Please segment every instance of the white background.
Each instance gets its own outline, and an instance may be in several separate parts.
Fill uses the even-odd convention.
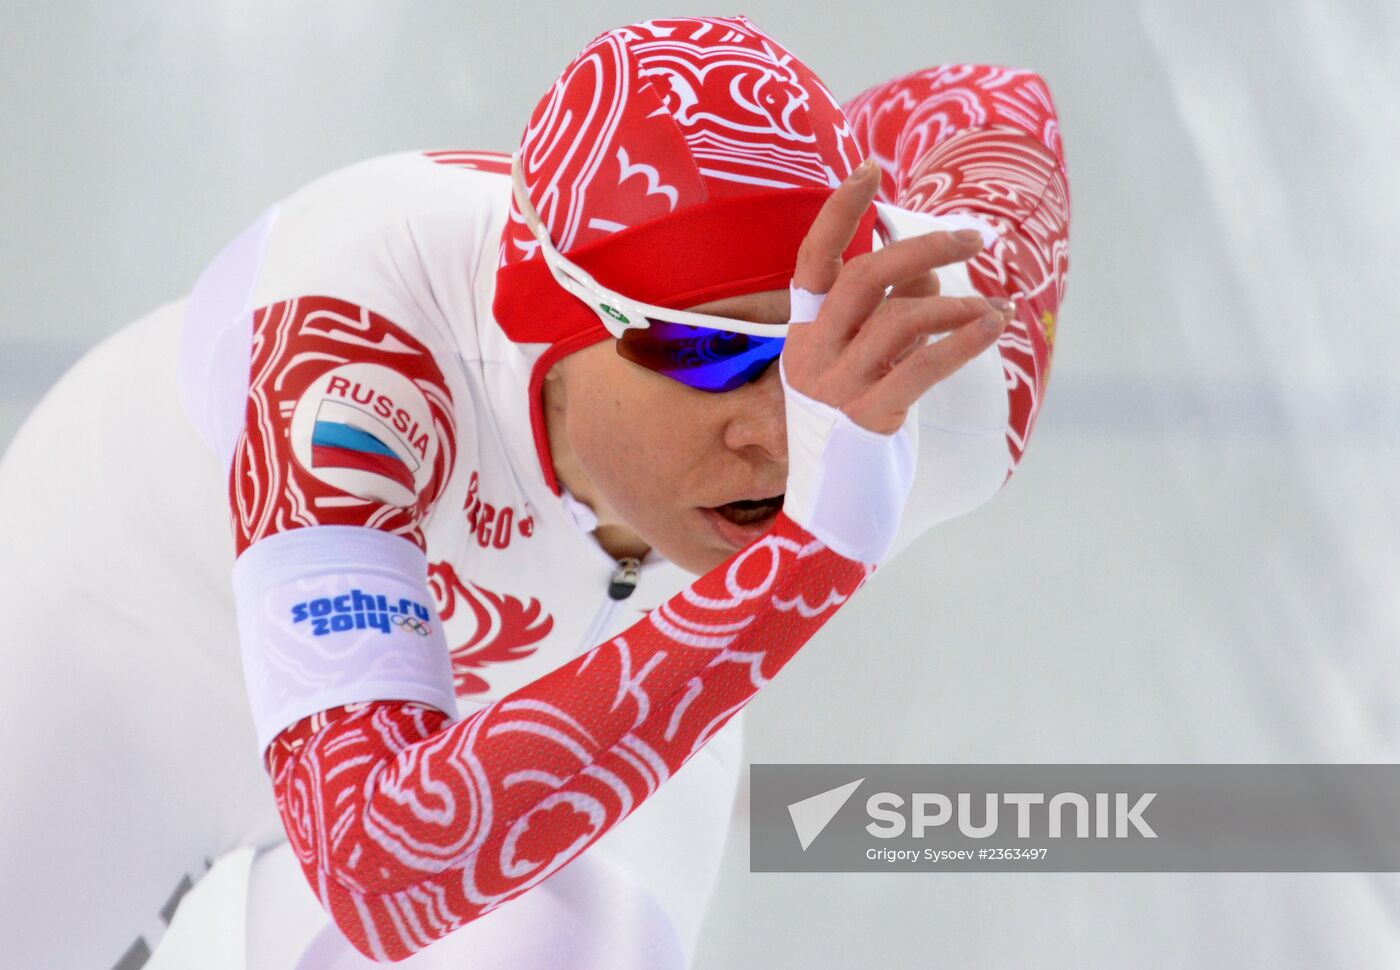
[[[900,72],[966,60],[1032,68],[1047,78],[1059,108],[1073,196],[1071,275],[1048,398],[1028,454],[1006,491],[984,509],[932,532],[881,575],[749,708],[750,762],[1400,761],[1400,415],[1394,283],[1400,264],[1400,6],[1393,1],[892,2],[847,5],[755,0],[743,11],[796,52],[843,98]],[[534,102],[570,56],[601,30],[644,17],[697,11],[634,3],[310,2],[5,0],[0,15],[0,446],[57,376],[89,346],[188,287],[205,262],[269,203],[328,170],[384,151],[442,147],[513,148]],[[1400,963],[1400,877],[1212,875],[750,875],[743,805],[701,952],[701,968],[834,966],[1394,966]]]

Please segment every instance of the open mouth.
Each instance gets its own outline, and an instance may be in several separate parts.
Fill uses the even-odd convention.
[[[738,525],[748,525],[759,522],[776,515],[783,507],[784,495],[780,494],[766,498],[738,500],[715,507],[714,511],[727,520]]]

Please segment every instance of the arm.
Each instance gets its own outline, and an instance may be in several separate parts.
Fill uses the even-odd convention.
[[[1044,395],[1052,359],[1056,323],[1067,280],[1070,201],[1067,173],[1056,114],[1047,84],[1032,72],[984,65],[951,65],[918,72],[871,88],[845,106],[862,149],[879,160],[884,171],[880,198],[903,208],[931,215],[971,217],[993,228],[1000,238],[961,267],[939,272],[945,292],[958,292],[959,281],[981,295],[1009,297],[1016,302],[1016,314],[997,343],[998,366],[987,369],[989,377],[999,371],[1005,383],[1005,409],[994,413],[968,384],[979,362],[951,382],[934,387],[921,403],[921,466],[899,546],[937,522],[979,506],[1006,482],[1023,456]],[[996,433],[1005,446],[993,455],[972,439],[992,433],[992,419],[1003,426]],[[983,468],[974,481],[949,475],[959,468]]]
[[[536,885],[591,845],[655,791],[768,682],[861,584],[871,568],[841,557],[782,515],[769,533],[623,633],[460,722],[422,705],[388,702],[344,706],[305,720],[280,734],[266,754],[280,813],[307,877],[341,930],[365,954],[377,960],[399,960]]]
[[[887,550],[912,478],[912,445],[903,428],[910,405],[929,385],[990,345],[1002,327],[968,323],[917,361],[883,376],[871,375],[860,361],[887,341],[907,346],[913,328],[950,328],[986,313],[984,301],[945,301],[914,317],[880,308],[886,286],[956,259],[946,238],[929,238],[862,259],[860,271],[837,279],[830,310],[789,338],[782,360],[790,439],[802,442],[790,462],[789,499],[772,530],[616,637],[458,723],[430,688],[451,678],[444,663],[433,681],[431,618],[422,638],[394,629],[389,640],[367,631],[360,649],[336,651],[315,642],[294,619],[310,597],[344,600],[350,579],[367,599],[374,591],[359,576],[376,569],[374,583],[393,581],[407,600],[426,588],[426,562],[410,540],[419,533],[379,503],[427,516],[431,502],[423,496],[373,496],[363,488],[322,503],[342,510],[369,496],[345,555],[317,547],[322,530],[304,517],[306,427],[297,423],[295,407],[249,407],[250,426],[261,413],[272,448],[243,451],[277,464],[234,480],[237,508],[243,481],[283,481],[288,514],[246,519],[273,522],[276,531],[248,542],[234,571],[253,707],[283,713],[258,719],[280,813],[305,874],[341,930],[360,951],[378,960],[400,960],[536,885],[591,845],[667,780],[766,683],[859,587]],[[281,354],[284,366],[255,366],[254,391],[291,384],[286,368],[310,370],[314,389],[335,370],[314,348],[302,345],[306,323],[258,343]],[[874,178],[847,181],[818,219],[837,262],[876,188]],[[422,655],[420,694],[401,673],[404,656]],[[350,668],[369,671],[366,683],[345,685],[336,678]],[[287,719],[278,690],[292,694],[302,713]],[[259,312],[259,334],[286,313]],[[321,704],[344,688],[361,692]],[[858,515],[843,497],[860,496]],[[865,416],[862,429],[842,409]]]
[[[456,724],[450,697],[434,700],[431,655],[424,658],[417,689],[359,686],[365,702],[331,705],[279,732],[264,753],[281,817],[307,878],[342,931],[366,956],[399,960],[534,886],[592,844],[668,779],[771,678],[852,594],[873,568],[833,552],[795,521],[781,515],[772,531],[618,636]],[[339,668],[360,664],[351,650],[326,653],[324,669],[312,669],[320,645],[303,621],[286,620],[322,593],[327,603],[352,586],[372,595],[386,582],[399,584],[390,593],[428,604],[420,522],[432,509],[436,475],[412,498],[393,505],[392,483],[347,492],[317,477],[304,460],[312,431],[296,417],[307,405],[283,406],[284,395],[317,398],[343,370],[344,348],[355,346],[356,366],[388,368],[452,410],[436,366],[410,333],[377,316],[338,301],[304,299],[257,312],[247,424],[231,480],[240,557],[236,572],[247,674],[261,722],[286,706],[278,689],[290,677],[305,685],[322,678],[303,706],[346,689]],[[432,644],[395,629],[378,648],[409,655]],[[359,525],[350,548],[339,539],[326,554],[316,542],[329,525]],[[450,453],[451,424],[443,420],[427,453]],[[391,562],[406,564],[393,573],[365,577],[365,570]],[[377,669],[381,686],[415,678]],[[330,556],[315,575],[301,561]],[[289,560],[298,571],[292,581],[276,571]],[[396,361],[370,348],[395,347]],[[329,522],[311,510],[330,509]]]
[[[264,754],[284,826],[311,885],[342,931],[365,954],[379,960],[399,960],[530,888],[588,847],[667,780],[766,683],[858,588],[873,567],[835,553],[785,514],[771,531],[620,635],[456,724],[450,694],[444,695],[446,646],[399,630],[367,634],[369,647],[420,665],[369,671],[373,682],[349,683],[341,675],[362,665],[359,655],[314,636],[305,604],[349,595],[350,588],[428,603],[421,525],[440,490],[441,466],[452,450],[451,399],[432,355],[403,327],[344,301],[305,297],[256,312],[247,422],[230,480],[240,561],[235,568],[247,674],[260,724],[288,709],[287,695],[315,712],[278,732]],[[404,423],[433,429],[421,455],[436,466],[413,495],[401,496],[391,475],[349,477],[332,455],[328,473],[312,453],[318,432],[299,415],[343,400],[332,383],[346,373],[421,392]],[[315,698],[343,696],[344,689],[359,689],[358,702],[318,706]],[[439,677],[431,669],[435,648],[444,660]]]

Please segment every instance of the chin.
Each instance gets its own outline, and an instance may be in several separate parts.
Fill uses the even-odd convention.
[[[732,521],[728,524],[712,509],[694,508],[678,518],[689,527],[672,542],[666,540],[648,543],[662,555],[683,569],[697,575],[707,573],[737,554],[770,531],[781,508],[781,502],[775,509],[760,519],[751,519],[741,524]]]
[[[676,548],[671,549],[660,543],[654,546],[657,552],[682,569],[694,575],[699,576],[709,572],[729,558],[734,553],[730,551],[704,546],[694,541],[685,541]]]
[[[690,528],[684,531],[671,529],[668,535],[654,538],[642,536],[656,552],[685,571],[698,576],[707,573],[727,560],[736,551],[724,548],[710,540],[708,527],[698,515],[688,516]]]

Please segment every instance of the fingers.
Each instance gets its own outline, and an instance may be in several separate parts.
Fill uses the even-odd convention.
[[[938,295],[940,288],[939,278],[935,272],[930,271],[915,276],[894,286],[888,294],[889,298],[917,298]]]
[[[930,387],[949,376],[992,345],[1005,327],[1010,316],[992,312],[953,330],[944,338],[908,353],[868,391],[841,409],[856,423],[881,433],[894,433],[903,423],[907,411]]]
[[[827,293],[842,269],[842,255],[851,243],[863,215],[872,203],[879,188],[879,169],[873,158],[867,158],[826,200],[800,246],[793,279],[796,285],[815,293]]]
[[[977,319],[991,312],[1004,313],[980,297],[940,297],[931,299],[888,299],[876,314],[855,336],[841,357],[841,366],[852,370],[854,379],[867,383],[874,377],[882,376],[890,371],[894,362],[932,334],[947,332]]]
[[[938,231],[900,240],[882,249],[856,257],[842,267],[827,296],[819,322],[837,338],[850,339],[885,297],[887,288],[903,284],[917,285],[916,280],[934,267],[962,261],[976,254],[981,247],[980,237],[975,232],[970,236]]]

